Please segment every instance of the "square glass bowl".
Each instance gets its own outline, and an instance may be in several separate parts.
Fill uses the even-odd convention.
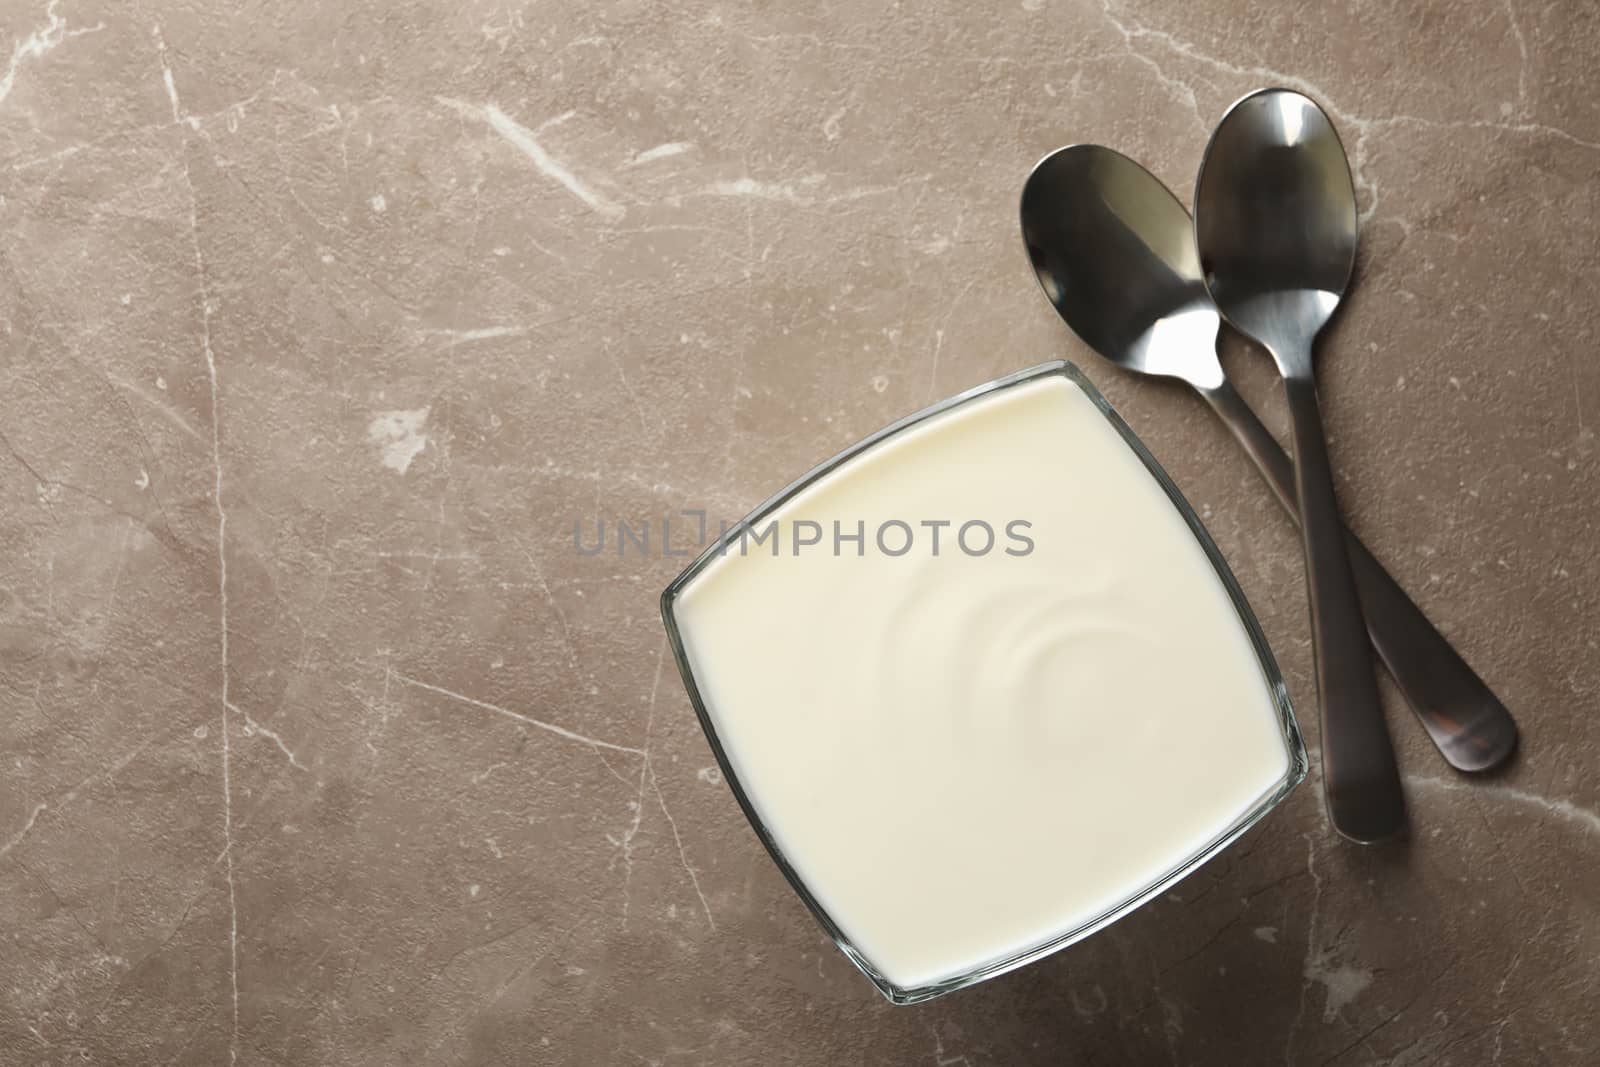
[[[1215,855],[1280,803],[1306,775],[1306,756],[1282,679],[1262,632],[1227,565],[1196,514],[1141,441],[1075,365],[1055,361],[986,383],[904,418],[829,459],[775,494],[707,547],[663,592],[661,603],[665,626],[681,676],[723,774],[755,832],[791,885],[842,951],[892,1003],[903,1004],[923,1001],[1009,971],[1083,939],[1170,887]],[[742,551],[747,531],[760,531],[791,502],[831,473],[876,450],[901,442],[934,417],[1057,376],[1076,386],[1159,486],[1209,562],[1246,637],[1283,751],[1283,774],[1223,828],[1148,881],[1044,939],[974,963],[957,973],[915,978],[890,977],[858,936],[852,939],[820,899],[828,894],[807,883],[803,863],[786,854],[772,825],[783,820],[763,811],[752,795],[762,792],[747,782],[719,731],[717,708],[710,703],[705,678],[698,677],[681,617],[683,596],[701,574],[725,557]],[[996,871],[996,896],[991,905],[998,912],[1006,907],[1004,871]],[[864,823],[884,814],[869,810],[859,813]],[[1058,847],[1057,843],[1043,842],[1039,849]],[[1060,463],[1072,464],[1073,456],[1064,455]],[[840,604],[841,615],[850,611],[850,604]]]

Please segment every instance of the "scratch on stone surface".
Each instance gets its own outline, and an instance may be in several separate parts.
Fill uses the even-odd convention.
[[[1393,1023],[1404,1015],[1422,994],[1419,992],[1410,998],[1404,1004],[1361,1032],[1353,1039],[1337,1050],[1330,1056],[1320,1061],[1319,1067],[1329,1067],[1336,1062],[1341,1060],[1349,1053],[1358,1047],[1362,1047],[1370,1054],[1376,1055],[1369,1041],[1373,1036]],[[1386,1065],[1394,1065],[1401,1061],[1396,1057],[1384,1061]]]
[[[134,394],[144,400],[155,410],[183,432],[197,441],[204,442],[204,438],[200,431],[169,406],[140,386],[113,374],[107,373],[106,378],[116,386]]]
[[[1546,908],[1537,928],[1531,936],[1519,941],[1508,965],[1496,987],[1494,1001],[1496,1009],[1502,1004],[1507,986],[1520,965],[1527,947],[1538,943],[1548,928],[1551,917],[1559,902],[1559,897]],[[1521,1009],[1520,1005],[1503,1016],[1495,1025],[1494,1041],[1490,1064],[1502,1063],[1505,1030]]]
[[[584,744],[592,748],[619,752],[640,757],[645,756],[642,749],[594,738],[545,721],[414,678],[396,671],[392,678],[409,686],[449,698],[476,708],[496,714],[535,728]]]
[[[946,332],[957,309],[978,280],[979,275],[974,274],[949,303],[946,308],[939,327],[935,329],[935,343],[930,365],[928,387],[926,396],[929,402],[933,399],[937,389],[937,379],[942,351],[945,342]]]
[[[431,562],[450,561],[477,562],[482,559],[479,553],[468,551],[446,552],[437,550],[431,551],[404,550],[400,551],[377,550],[373,552],[374,559],[402,559],[427,560]]]
[[[1583,399],[1581,383],[1576,362],[1573,356],[1569,350],[1566,358],[1567,366],[1572,378],[1576,425],[1576,431],[1575,442],[1583,442],[1589,436],[1589,431],[1585,428],[1583,412]]]
[[[49,806],[44,803],[36,804],[22,827],[0,847],[0,857],[7,855],[16,845],[20,843],[33,828],[38,818]]]
[[[1506,969],[1495,989],[1495,1001],[1498,1006],[1504,996],[1505,991],[1514,973],[1519,966],[1528,945],[1537,943],[1547,928],[1555,906],[1553,902],[1551,907],[1547,907],[1538,927],[1531,936],[1524,940],[1519,941]]]
[[[31,831],[42,814],[51,810],[57,811],[74,801],[83,790],[91,784],[103,778],[114,776],[161,738],[152,734],[110,766],[92,772],[63,793],[52,797],[56,808],[51,808],[49,802],[39,802],[32,810],[23,827],[0,847],[0,857],[6,856]]]
[[[57,483],[52,479],[48,478],[12,444],[8,436],[0,431],[0,444],[34,480],[40,491],[40,500],[53,512],[50,506],[51,496],[46,492]]]
[[[347,687],[357,700],[369,713],[376,710],[380,719],[376,728],[372,726],[370,713],[366,718],[367,729],[364,744],[370,754],[376,759],[381,755],[373,740],[375,733],[386,731],[394,708],[390,701],[390,691],[394,672],[390,662],[391,650],[385,648],[378,650],[383,659],[384,670],[380,692],[375,700],[370,699],[364,689]],[[474,783],[478,783],[482,780],[475,776]],[[498,763],[495,767],[504,766]]]
[[[231,774],[231,746],[228,709],[230,704],[229,615],[227,564],[227,516],[223,501],[223,470],[220,452],[220,388],[210,329],[212,306],[206,266],[198,236],[198,201],[185,143],[182,150],[182,173],[188,194],[190,234],[199,291],[202,349],[208,374],[211,415],[211,445],[214,474],[213,492],[217,523],[218,590],[218,618],[220,665],[220,704],[223,799],[224,858],[229,907],[231,1014],[230,1063],[237,1062],[239,1017],[238,956],[238,915],[233,852]],[[154,28],[162,74],[175,124],[185,122],[166,43],[158,25]]]
[[[268,727],[258,722],[236,704],[229,702],[226,707],[244,720],[246,736],[261,735],[271,740],[287,759],[291,766],[302,771],[309,770],[298,759],[296,755],[287,745],[280,735]]]
[[[453,342],[467,342],[522,335],[527,332],[527,328],[522,326],[494,326],[465,329],[454,329],[432,328],[421,330],[420,333],[425,336],[443,338]]]
[[[698,898],[710,929],[715,932],[716,925],[708,902],[702,890],[696,871],[689,862],[676,822],[667,806],[652,766],[646,761],[646,768],[649,773],[650,783],[662,812],[667,821],[679,854],[680,861],[689,878]]]
[[[104,30],[104,22],[98,22],[93,26],[72,30],[67,29],[66,21],[57,11],[59,0],[50,0],[46,8],[47,21],[44,27],[15,42],[6,70],[0,77],[0,103],[7,99],[13,88],[20,68],[25,59],[39,59],[66,40]]]
[[[512,971],[486,999],[474,1005],[467,1014],[450,1027],[429,1046],[429,1052],[435,1051],[456,1038],[471,1021],[481,1016],[501,1000],[513,985],[536,966],[542,962],[545,954],[540,953]]]
[[[138,522],[130,516],[125,518],[122,535],[117,552],[117,562],[111,578],[102,612],[108,617],[115,605],[118,591],[128,558],[128,541]],[[148,475],[141,471],[145,483],[139,487],[142,489],[148,486]],[[90,689],[92,693],[98,691],[98,677]]]
[[[936,328],[934,332],[935,342],[930,362],[929,379],[927,394],[930,398],[936,389],[939,364],[945,337],[945,332],[943,328]]]
[[[657,496],[682,497],[688,499],[698,499],[710,503],[723,503],[735,508],[747,510],[749,504],[706,492],[689,491],[675,485],[651,479],[635,471],[624,470],[609,472],[582,470],[556,463],[553,459],[547,459],[544,465],[527,469],[530,475],[574,480],[593,484],[598,488],[609,488],[629,487]]]
[[[1162,1032],[1167,1044],[1170,1062],[1176,1067],[1181,1067],[1179,1048],[1183,1032],[1182,1007],[1170,997],[1163,995],[1157,998],[1162,1011]]]
[[[535,133],[513,119],[493,103],[479,105],[439,95],[435,101],[463,116],[483,123],[526,156],[538,170],[563,187],[576,198],[598,214],[611,219],[618,219],[626,212],[624,207],[587,186],[569,169],[551,156],[537,141]],[[562,119],[570,116],[557,116]]]
[[[555,598],[536,557],[526,547],[519,544],[519,548],[528,562],[535,579],[560,626],[570,666],[575,672],[580,668],[577,649],[566,614]]]
[[[804,197],[791,184],[760,181],[747,176],[735,180],[714,182],[703,190],[707,195],[738,197],[805,203],[811,202]],[[825,179],[823,175],[813,175],[801,180],[804,184],[815,184]]]
[[[720,474],[725,480],[734,469],[739,432],[740,398],[751,394],[743,385],[746,358],[743,345],[736,345],[734,349],[732,374],[733,392],[726,409],[728,421],[728,430]],[[753,308],[756,300],[754,285],[755,249],[754,205],[747,201],[744,205],[745,252],[742,267],[744,297]],[[681,339],[687,343],[688,335],[682,334]]]
[[[117,129],[93,138],[36,156],[24,159],[12,158],[9,162],[11,169],[16,172],[57,163],[85,152],[115,143],[140,138],[150,133],[170,128],[172,121],[164,121]],[[258,102],[281,104],[294,103],[290,98],[277,96],[267,97],[264,90],[257,91],[209,113],[186,112],[181,121],[192,129],[199,130],[213,121],[224,118],[235,124],[246,108]],[[285,72],[279,71],[274,74],[274,84],[278,75]]]
[[[1508,786],[1489,783],[1461,782],[1416,775],[1407,775],[1404,780],[1412,786],[1448,792],[1465,792],[1484,797],[1498,797],[1517,805],[1536,808],[1554,815],[1588,833],[1600,836],[1600,814],[1561,798],[1551,798]]]
[[[1515,113],[1519,118],[1526,113],[1528,102],[1527,78],[1529,57],[1527,42],[1516,13],[1514,0],[1502,0],[1511,33],[1519,54],[1518,83],[1518,97]]]
[[[45,166],[78,155],[86,149],[107,141],[128,137],[134,131],[116,131],[118,132],[69,146],[38,156],[21,160],[10,161],[11,170],[15,173],[41,166]]]
[[[912,183],[927,182],[932,176],[928,174],[916,175],[894,184],[878,186],[864,186],[824,196],[812,196],[805,189],[819,186],[827,180],[826,174],[814,173],[801,178],[793,183],[766,181],[747,176],[731,180],[716,181],[700,189],[700,195],[781,202],[804,206],[825,206],[893,193]]]
[[[1131,59],[1152,71],[1157,81],[1170,90],[1184,103],[1202,129],[1208,128],[1206,120],[1200,110],[1197,96],[1192,86],[1167,74],[1156,60],[1137,51],[1133,46],[1133,32],[1111,12],[1109,2],[1102,5],[1107,19],[1122,38],[1123,48],[1121,52],[1082,58],[1082,62],[1108,61],[1123,58]]]
[[[688,876],[699,900],[710,930],[715,932],[716,924],[707,899],[702,890],[697,873],[689,861],[675,819],[668,808],[655,775],[653,762],[647,748],[644,758],[643,772],[647,773],[658,804],[672,834],[682,867]],[[657,652],[657,668],[648,700],[649,704],[646,735],[651,735],[662,675],[667,658],[667,646],[664,640]]]
[[[633,872],[632,842],[642,825],[644,808],[643,798],[651,765],[650,745],[661,676],[665,658],[665,645],[657,649],[657,666],[648,700],[647,722],[642,746],[643,756],[641,763],[636,794],[633,804],[633,821],[619,839],[612,839],[612,843],[619,849],[620,858],[624,865],[622,929],[627,930],[631,908],[631,880]]]
[[[111,512],[131,521],[142,521],[119,506],[112,500],[83,486],[54,477],[47,476],[21,453],[4,433],[0,431],[0,448],[10,455],[36,481],[38,500],[55,519],[56,515],[54,504],[65,491],[96,503]],[[53,586],[47,586],[47,593],[51,597],[50,616],[54,617]],[[53,562],[47,559],[47,569],[53,568]],[[162,514],[165,519],[165,509],[161,508]]]
[[[535,135],[543,133],[547,130],[563,124],[577,115],[577,111],[572,108],[544,121],[533,131]]]
[[[480,772],[472,774],[470,781],[475,785],[481,784],[491,775],[496,771],[507,768],[510,764],[503,762],[498,762],[491,765]]]
[[[1294,1062],[1293,1047],[1304,1017],[1309,993],[1312,982],[1313,962],[1317,953],[1316,937],[1323,890],[1322,880],[1315,867],[1315,843],[1311,834],[1307,832],[1304,836],[1307,844],[1306,869],[1313,882],[1313,895],[1308,919],[1306,955],[1303,967],[1303,980],[1297,1009],[1286,1039],[1284,1057],[1286,1067]]]
[[[634,156],[626,165],[635,166],[678,155],[689,151],[694,147],[692,143],[686,142],[673,142],[659,145],[655,147],[641,152]]]
[[[606,351],[617,372],[625,393],[628,397],[639,421],[641,429],[647,438],[650,434],[651,430],[644,406],[637,392],[628,378],[622,361],[607,344]]]
[[[1326,106],[1330,95],[1316,85],[1302,78],[1264,66],[1247,67],[1234,64],[1202,52],[1190,43],[1171,34],[1136,23],[1125,23],[1113,13],[1111,0],[1104,0],[1102,7],[1107,19],[1129,43],[1137,39],[1151,39],[1173,52],[1229,75],[1257,79],[1267,79],[1315,97]]]

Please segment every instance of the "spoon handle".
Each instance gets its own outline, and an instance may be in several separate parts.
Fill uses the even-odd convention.
[[[1384,720],[1333,486],[1331,465],[1313,381],[1309,375],[1285,374],[1284,381],[1292,427],[1297,495],[1300,512],[1322,726],[1322,756],[1326,799],[1333,824],[1339,832],[1356,841],[1375,841],[1398,831],[1404,820],[1404,805],[1395,758]]]
[[[1346,545],[1369,637],[1404,696],[1448,764],[1463,772],[1483,772],[1503,763],[1517,747],[1517,726],[1508,710],[1355,535],[1346,530]],[[1284,508],[1298,522],[1293,470],[1289,457],[1225,377],[1217,387],[1201,390],[1204,397],[1254,462]]]

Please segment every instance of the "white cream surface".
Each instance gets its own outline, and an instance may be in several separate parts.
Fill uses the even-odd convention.
[[[779,848],[849,941],[892,983],[906,990],[929,986],[1054,941],[1139,894],[1213,841],[1284,779],[1290,761],[1270,692],[1246,632],[1203,550],[1161,487],[1078,385],[1050,375],[981,396],[874,445],[779,508],[779,554],[752,544],[712,563],[681,591],[673,610],[696,683],[737,777]],[[991,552],[968,556],[955,541],[958,524],[975,518],[989,522],[998,536]],[[878,524],[896,518],[913,526],[913,550],[890,558],[873,541]],[[833,520],[848,534],[865,522],[865,555],[832,552]],[[803,519],[821,524],[823,542],[794,551],[789,533]],[[1032,552],[1005,535],[1006,522],[1029,521]],[[923,520],[951,519],[934,557]],[[885,536],[892,550],[905,539],[896,529]]]

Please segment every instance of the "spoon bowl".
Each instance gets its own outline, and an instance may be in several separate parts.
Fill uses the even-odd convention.
[[[1022,233],[1032,264],[1047,297],[1080,337],[1106,359],[1132,371],[1182,379],[1201,388],[1222,381],[1222,370],[1214,352],[1221,321],[1205,285],[1187,211],[1162,183],[1130,158],[1098,145],[1072,145],[1053,152],[1034,166],[1021,196]]]
[[[1353,181],[1344,149],[1327,115],[1311,99],[1290,90],[1266,89],[1241,99],[1226,113],[1209,144],[1196,189],[1196,231],[1205,283],[1224,317],[1271,352],[1285,374],[1308,372],[1311,342],[1332,315],[1351,280],[1356,250],[1358,222]]]

